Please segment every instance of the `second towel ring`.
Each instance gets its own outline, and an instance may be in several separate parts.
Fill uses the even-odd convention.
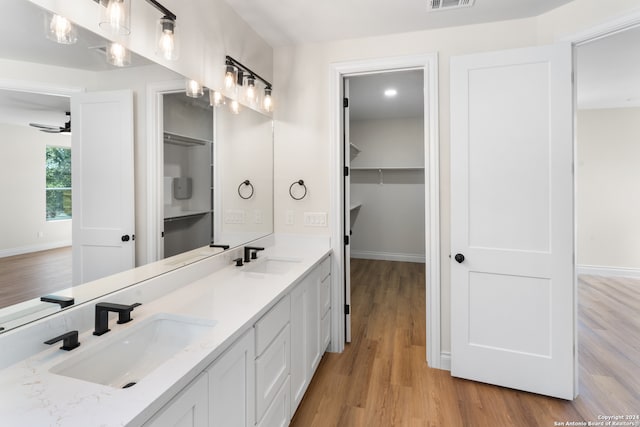
[[[303,180],[301,179],[297,181],[294,181],[291,185],[289,189],[289,193],[293,200],[301,200],[305,198],[307,194],[307,188]],[[298,197],[294,196],[292,191],[295,184],[297,184],[304,188],[304,192],[302,196]]]
[[[249,180],[245,180],[239,185],[238,189],[238,193],[241,198],[245,200],[247,200],[251,198],[253,196],[254,192],[254,188],[250,181]],[[241,189],[243,185],[245,186],[249,186],[251,191],[249,195],[245,197],[245,196],[242,195],[241,190]]]

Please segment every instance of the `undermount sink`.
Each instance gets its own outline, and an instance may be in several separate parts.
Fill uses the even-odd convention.
[[[177,353],[196,342],[214,327],[216,322],[173,315],[159,314],[121,331],[114,330],[99,344],[66,360],[50,369],[51,373],[118,388],[127,388],[134,385]]]
[[[301,261],[301,259],[295,258],[273,257],[265,257],[257,260],[253,260],[248,264],[246,266],[244,271],[252,273],[277,274],[284,274],[291,270],[295,265]]]

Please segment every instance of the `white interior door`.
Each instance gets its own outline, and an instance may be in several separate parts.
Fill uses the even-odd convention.
[[[574,239],[573,188],[573,103],[571,46],[556,45],[453,57],[451,61],[451,125],[452,259],[451,263],[452,333],[452,375],[464,378],[572,400],[578,392],[574,384],[575,304],[573,243]]]
[[[93,280],[134,267],[135,256],[134,233],[135,220],[134,213],[133,113],[133,94],[131,90],[83,93],[71,96],[72,138],[72,154],[73,224],[72,228],[73,276],[74,285]]]
[[[349,103],[349,79],[345,77],[344,83],[343,126],[344,132],[343,145],[344,149],[343,154],[345,169],[348,172],[344,174],[344,217],[343,221],[344,225],[345,242],[344,247],[344,271],[345,276],[344,280],[345,286],[345,342],[351,342],[351,324],[350,320],[351,312],[351,295],[350,272],[350,257],[351,221],[351,211],[350,207],[351,203],[350,188],[350,124]]]

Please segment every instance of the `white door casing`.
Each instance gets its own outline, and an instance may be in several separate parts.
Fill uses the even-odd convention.
[[[73,202],[72,211],[73,223],[72,228],[73,284],[79,284],[132,268],[135,264],[134,230],[135,226],[133,138],[133,93],[130,89],[117,91],[82,93],[71,96],[72,139],[72,174]]]
[[[572,52],[570,44],[557,45],[460,56],[451,58],[451,174],[452,214],[451,230],[452,372],[454,376],[572,400],[577,394],[574,384],[575,290],[574,283],[573,142]],[[465,257],[464,261],[454,259],[459,254]]]
[[[350,249],[351,231],[351,215],[350,204],[351,200],[350,183],[350,172],[344,175],[344,217],[343,219],[345,239],[349,239],[349,243],[344,243],[344,287],[345,309],[345,342],[351,342],[351,300],[350,261],[351,253]],[[344,78],[344,99],[347,100],[343,105],[343,128],[344,132],[343,143],[343,154],[345,170],[350,170],[350,121],[349,98],[349,78]]]

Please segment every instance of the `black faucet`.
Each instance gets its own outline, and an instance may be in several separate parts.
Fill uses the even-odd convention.
[[[209,247],[214,248],[221,248],[224,250],[226,250],[230,248],[230,246],[226,244],[216,244],[213,242],[211,242],[209,246]]]
[[[126,323],[132,320],[130,313],[136,307],[142,305],[139,303],[135,303],[131,305],[127,305],[104,302],[96,303],[95,312],[95,329],[93,334],[99,336],[111,331],[108,327],[108,312],[118,312],[118,319],[117,323],[120,324]]]
[[[63,345],[60,349],[68,351],[72,350],[80,346],[78,339],[78,330],[73,330],[51,339],[44,342],[44,344],[52,345],[53,344],[60,341],[63,341]]]
[[[245,263],[250,262],[251,259],[257,259],[257,252],[266,249],[263,247],[257,247],[245,246],[244,249],[244,261]]]
[[[56,295],[50,294],[52,295],[46,295],[40,298],[41,301],[46,302],[52,303],[59,304],[61,309],[73,305],[75,301],[73,297],[68,297]]]

